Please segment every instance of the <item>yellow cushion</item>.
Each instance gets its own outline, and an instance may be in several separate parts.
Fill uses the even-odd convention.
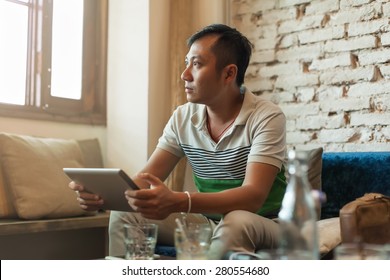
[[[68,186],[70,180],[62,171],[62,167],[83,167],[84,165],[82,153],[76,140],[71,140],[44,138],[8,134],[2,133],[0,137],[1,156],[3,183],[3,192],[7,193],[7,197],[12,199],[18,217],[26,219],[53,218],[75,216],[86,213],[79,206],[76,200],[76,195]],[[10,201],[1,201],[3,214],[9,214],[14,215],[11,208]]]

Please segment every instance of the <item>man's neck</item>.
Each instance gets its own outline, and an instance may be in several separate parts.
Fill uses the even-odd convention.
[[[231,98],[219,103],[214,106],[207,106],[207,112],[210,123],[216,125],[223,125],[230,122],[237,117],[241,109],[243,102],[244,98],[244,94],[236,94],[234,98]]]

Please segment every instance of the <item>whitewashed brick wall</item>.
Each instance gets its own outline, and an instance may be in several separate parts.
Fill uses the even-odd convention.
[[[252,91],[278,104],[287,116],[287,141],[290,148],[307,149],[322,146],[327,151],[390,151],[390,0],[229,0],[231,5],[232,25],[236,27],[254,43],[254,50],[251,63],[248,69],[245,84]]]

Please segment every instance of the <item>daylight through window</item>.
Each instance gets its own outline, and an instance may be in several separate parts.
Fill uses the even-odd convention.
[[[106,61],[107,39],[107,0],[0,0],[0,114],[14,117],[31,118],[84,123],[105,124],[106,100]]]

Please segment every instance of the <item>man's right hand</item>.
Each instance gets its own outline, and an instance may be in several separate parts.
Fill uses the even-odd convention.
[[[73,181],[69,183],[69,187],[76,192],[77,196],[77,200],[79,203],[81,208],[87,211],[96,211],[100,209],[104,203],[103,199],[98,195],[91,193],[89,193],[85,191],[83,186],[76,183],[76,182]]]

